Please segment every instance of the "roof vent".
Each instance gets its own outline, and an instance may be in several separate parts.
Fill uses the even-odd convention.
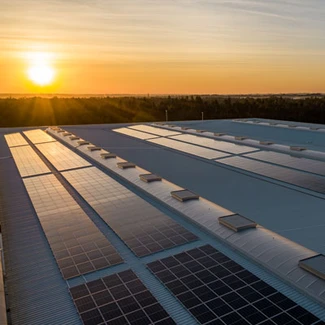
[[[143,174],[139,175],[140,179],[145,182],[148,183],[157,181],[161,181],[162,179],[162,178],[154,174]]]
[[[67,132],[65,130],[61,129],[60,129],[56,131],[58,132],[57,133]]]
[[[227,134],[224,133],[220,133],[216,132],[215,134],[214,132],[214,136],[223,136]]]
[[[259,143],[262,145],[270,145],[275,144],[273,142],[269,141],[260,141]]]
[[[297,146],[290,146],[290,150],[295,151],[302,151],[306,150],[306,148]]]
[[[70,136],[73,134],[69,132],[66,132],[62,134],[64,135],[62,136],[67,137],[65,136]]]
[[[278,123],[272,122],[270,123],[269,124],[269,125],[274,126],[278,125]]]
[[[112,153],[101,153],[100,155],[103,159],[107,159],[116,158],[116,154]]]
[[[76,140],[80,140],[80,137],[73,135],[68,138],[73,141]]]
[[[241,136],[235,136],[235,140],[243,140],[247,139],[247,137]]]
[[[310,130],[319,130],[319,128],[317,127],[310,127]]]
[[[235,215],[220,217],[218,218],[219,222],[219,223],[236,232],[251,228],[256,228],[257,224],[253,221],[240,215],[237,214]]]
[[[78,140],[77,142],[80,146],[84,145],[88,145],[91,143],[85,140]]]
[[[123,169],[134,168],[137,166],[133,163],[129,162],[121,162],[117,163],[118,168]]]
[[[101,150],[101,147],[95,146],[89,146],[86,148],[90,151],[97,151]]]
[[[204,133],[206,131],[204,130],[196,130],[197,133]]]
[[[195,200],[199,199],[199,196],[196,194],[190,191],[185,189],[185,190],[172,191],[171,194],[171,196],[180,201],[183,202],[191,200]]]
[[[325,280],[325,255],[321,254],[304,259],[300,260],[298,265],[302,268],[311,273],[324,280]]]
[[[298,126],[296,125],[288,125],[289,128],[296,128]]]
[[[191,128],[188,127],[181,127],[182,130],[187,130]]]

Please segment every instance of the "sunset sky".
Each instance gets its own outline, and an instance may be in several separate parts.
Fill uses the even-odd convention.
[[[0,15],[0,93],[29,93],[33,92],[105,94],[122,93],[137,94],[230,93],[325,92],[325,0],[319,0],[131,0],[2,0]],[[37,85],[29,75],[40,66],[52,69],[53,75],[49,76],[50,85]]]

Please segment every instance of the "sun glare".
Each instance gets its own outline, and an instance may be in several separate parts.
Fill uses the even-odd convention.
[[[27,56],[29,67],[27,71],[28,77],[33,83],[39,86],[46,86],[51,84],[54,80],[55,75],[55,71],[51,65],[51,56],[49,53],[36,52],[32,53],[28,53]]]

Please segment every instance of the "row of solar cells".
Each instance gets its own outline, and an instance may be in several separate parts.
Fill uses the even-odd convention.
[[[134,137],[134,129],[143,131],[140,138],[155,144],[204,158],[216,160],[219,163],[238,168],[277,180],[291,184],[324,194],[325,192],[325,183],[324,178],[319,176],[325,176],[325,167],[324,162],[303,158],[294,157],[289,155],[275,152],[265,151],[253,152],[258,150],[253,147],[242,146],[209,138],[187,134],[176,134],[172,131],[164,130],[164,132],[156,131],[153,129],[160,129],[149,126],[132,126],[129,128],[115,129],[114,131]],[[159,137],[151,138],[151,135],[143,136],[144,132],[155,132],[157,136],[162,133],[169,138]],[[241,157],[228,157],[232,154],[244,154],[245,158]],[[318,174],[312,175],[308,173]],[[295,170],[289,169],[294,168]]]

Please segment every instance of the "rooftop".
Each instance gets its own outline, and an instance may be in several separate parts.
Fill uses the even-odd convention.
[[[322,324],[325,319],[325,284],[322,264],[308,262],[311,257],[325,253],[323,212],[325,207],[324,194],[325,126],[275,121],[251,120],[191,121],[153,124],[93,125],[6,129],[0,129],[0,167],[1,183],[0,210],[4,257],[5,290],[9,321],[14,324],[264,324]]]

